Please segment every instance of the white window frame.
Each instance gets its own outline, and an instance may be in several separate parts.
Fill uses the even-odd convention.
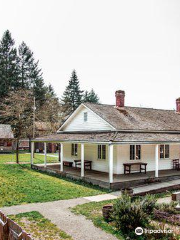
[[[97,146],[97,156],[98,160],[106,160],[107,149],[105,144],[100,144],[98,145]],[[103,148],[105,145],[105,158],[103,158]],[[100,157],[99,154],[99,148],[100,150]]]
[[[142,145],[140,144],[130,144],[129,151],[130,156],[129,154],[129,160],[132,161],[141,161],[142,157]],[[137,146],[140,146],[140,158],[138,159],[136,159]],[[131,159],[131,146],[134,146],[134,159]]]
[[[88,112],[84,112],[83,116],[84,118],[84,122],[87,122],[88,120]]]
[[[169,144],[160,144],[159,151],[159,157],[160,159],[170,159],[170,146]],[[160,153],[161,149],[161,147],[162,145],[164,149],[163,152],[164,150],[163,155],[164,155],[163,158],[161,158],[161,151]],[[169,148],[169,155],[167,158],[166,155],[166,146],[168,146]]]
[[[74,143],[72,143],[71,146],[71,156],[78,156],[78,144]]]

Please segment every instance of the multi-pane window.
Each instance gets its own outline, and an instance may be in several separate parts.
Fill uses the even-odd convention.
[[[84,122],[87,122],[88,118],[88,113],[86,112],[84,112]]]
[[[98,145],[98,159],[106,159],[106,145]]]
[[[169,145],[160,145],[160,159],[164,159],[169,158]]]
[[[130,145],[130,160],[140,160],[141,158],[141,145]]]
[[[72,144],[71,147],[71,155],[73,156],[77,156],[78,154],[78,144]]]

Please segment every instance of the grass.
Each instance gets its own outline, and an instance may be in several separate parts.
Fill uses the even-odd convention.
[[[110,201],[96,202],[87,203],[82,205],[78,205],[70,210],[72,211],[72,212],[79,215],[80,214],[86,216],[87,219],[92,220],[92,221],[95,226],[100,228],[108,233],[115,235],[118,239],[124,240],[123,236],[118,232],[112,224],[109,224],[105,221],[104,220],[102,216],[102,207],[106,204],[112,203],[116,201],[114,200]]]
[[[48,174],[39,172],[31,169],[29,164],[30,158],[29,154],[21,154],[21,162],[27,162],[27,164],[4,164],[10,162],[15,162],[15,156],[11,154],[0,154],[0,207],[39,202],[45,202],[59,200],[69,199],[95,195],[103,193],[108,191],[102,189],[83,182],[70,180],[59,177],[52,176]],[[35,155],[36,161],[43,161],[43,155]]]
[[[10,154],[0,154],[0,164],[9,163],[16,163],[16,154],[14,153]],[[19,160],[20,164],[21,162],[25,163],[24,162],[30,163],[30,159],[31,159],[30,153],[26,153],[22,152],[19,155]],[[58,156],[55,154],[50,153],[50,154],[47,154],[47,162],[51,163],[58,162],[56,163],[60,162],[58,160]],[[35,153],[34,156],[34,161],[33,161],[35,164],[40,163],[44,163],[44,156],[41,154]],[[52,156],[53,154],[55,157]],[[50,156],[48,155],[52,155]]]
[[[23,230],[27,231],[26,232],[31,234],[31,235],[34,240],[38,239],[45,240],[55,240],[53,239],[60,240],[64,240],[62,239],[68,240],[72,240],[72,238],[64,232],[61,230],[49,220],[43,217],[39,212],[33,211],[34,212],[23,213],[15,215],[13,215],[7,216],[10,218],[21,226]]]

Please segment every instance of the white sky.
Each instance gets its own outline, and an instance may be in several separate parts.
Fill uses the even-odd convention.
[[[73,69],[76,69],[82,89],[90,90],[92,87],[97,92],[102,103],[114,104],[115,100],[114,93],[116,89],[126,90],[126,105],[133,106],[139,106],[159,108],[175,108],[175,99],[180,96],[180,0],[61,0],[0,0],[0,34],[2,35],[6,28],[10,30],[17,44],[24,40],[34,53],[37,60],[38,58],[44,74],[45,82],[53,85],[58,96],[61,96],[68,82],[70,76]]]

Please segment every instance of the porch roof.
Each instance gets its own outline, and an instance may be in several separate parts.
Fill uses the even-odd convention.
[[[111,143],[109,142],[118,143],[169,143],[180,143],[180,133],[156,133],[132,132],[134,133],[113,131],[109,132],[94,132],[72,133],[62,132],[60,133],[37,138],[32,140],[32,141],[37,142],[82,142],[101,143]]]

